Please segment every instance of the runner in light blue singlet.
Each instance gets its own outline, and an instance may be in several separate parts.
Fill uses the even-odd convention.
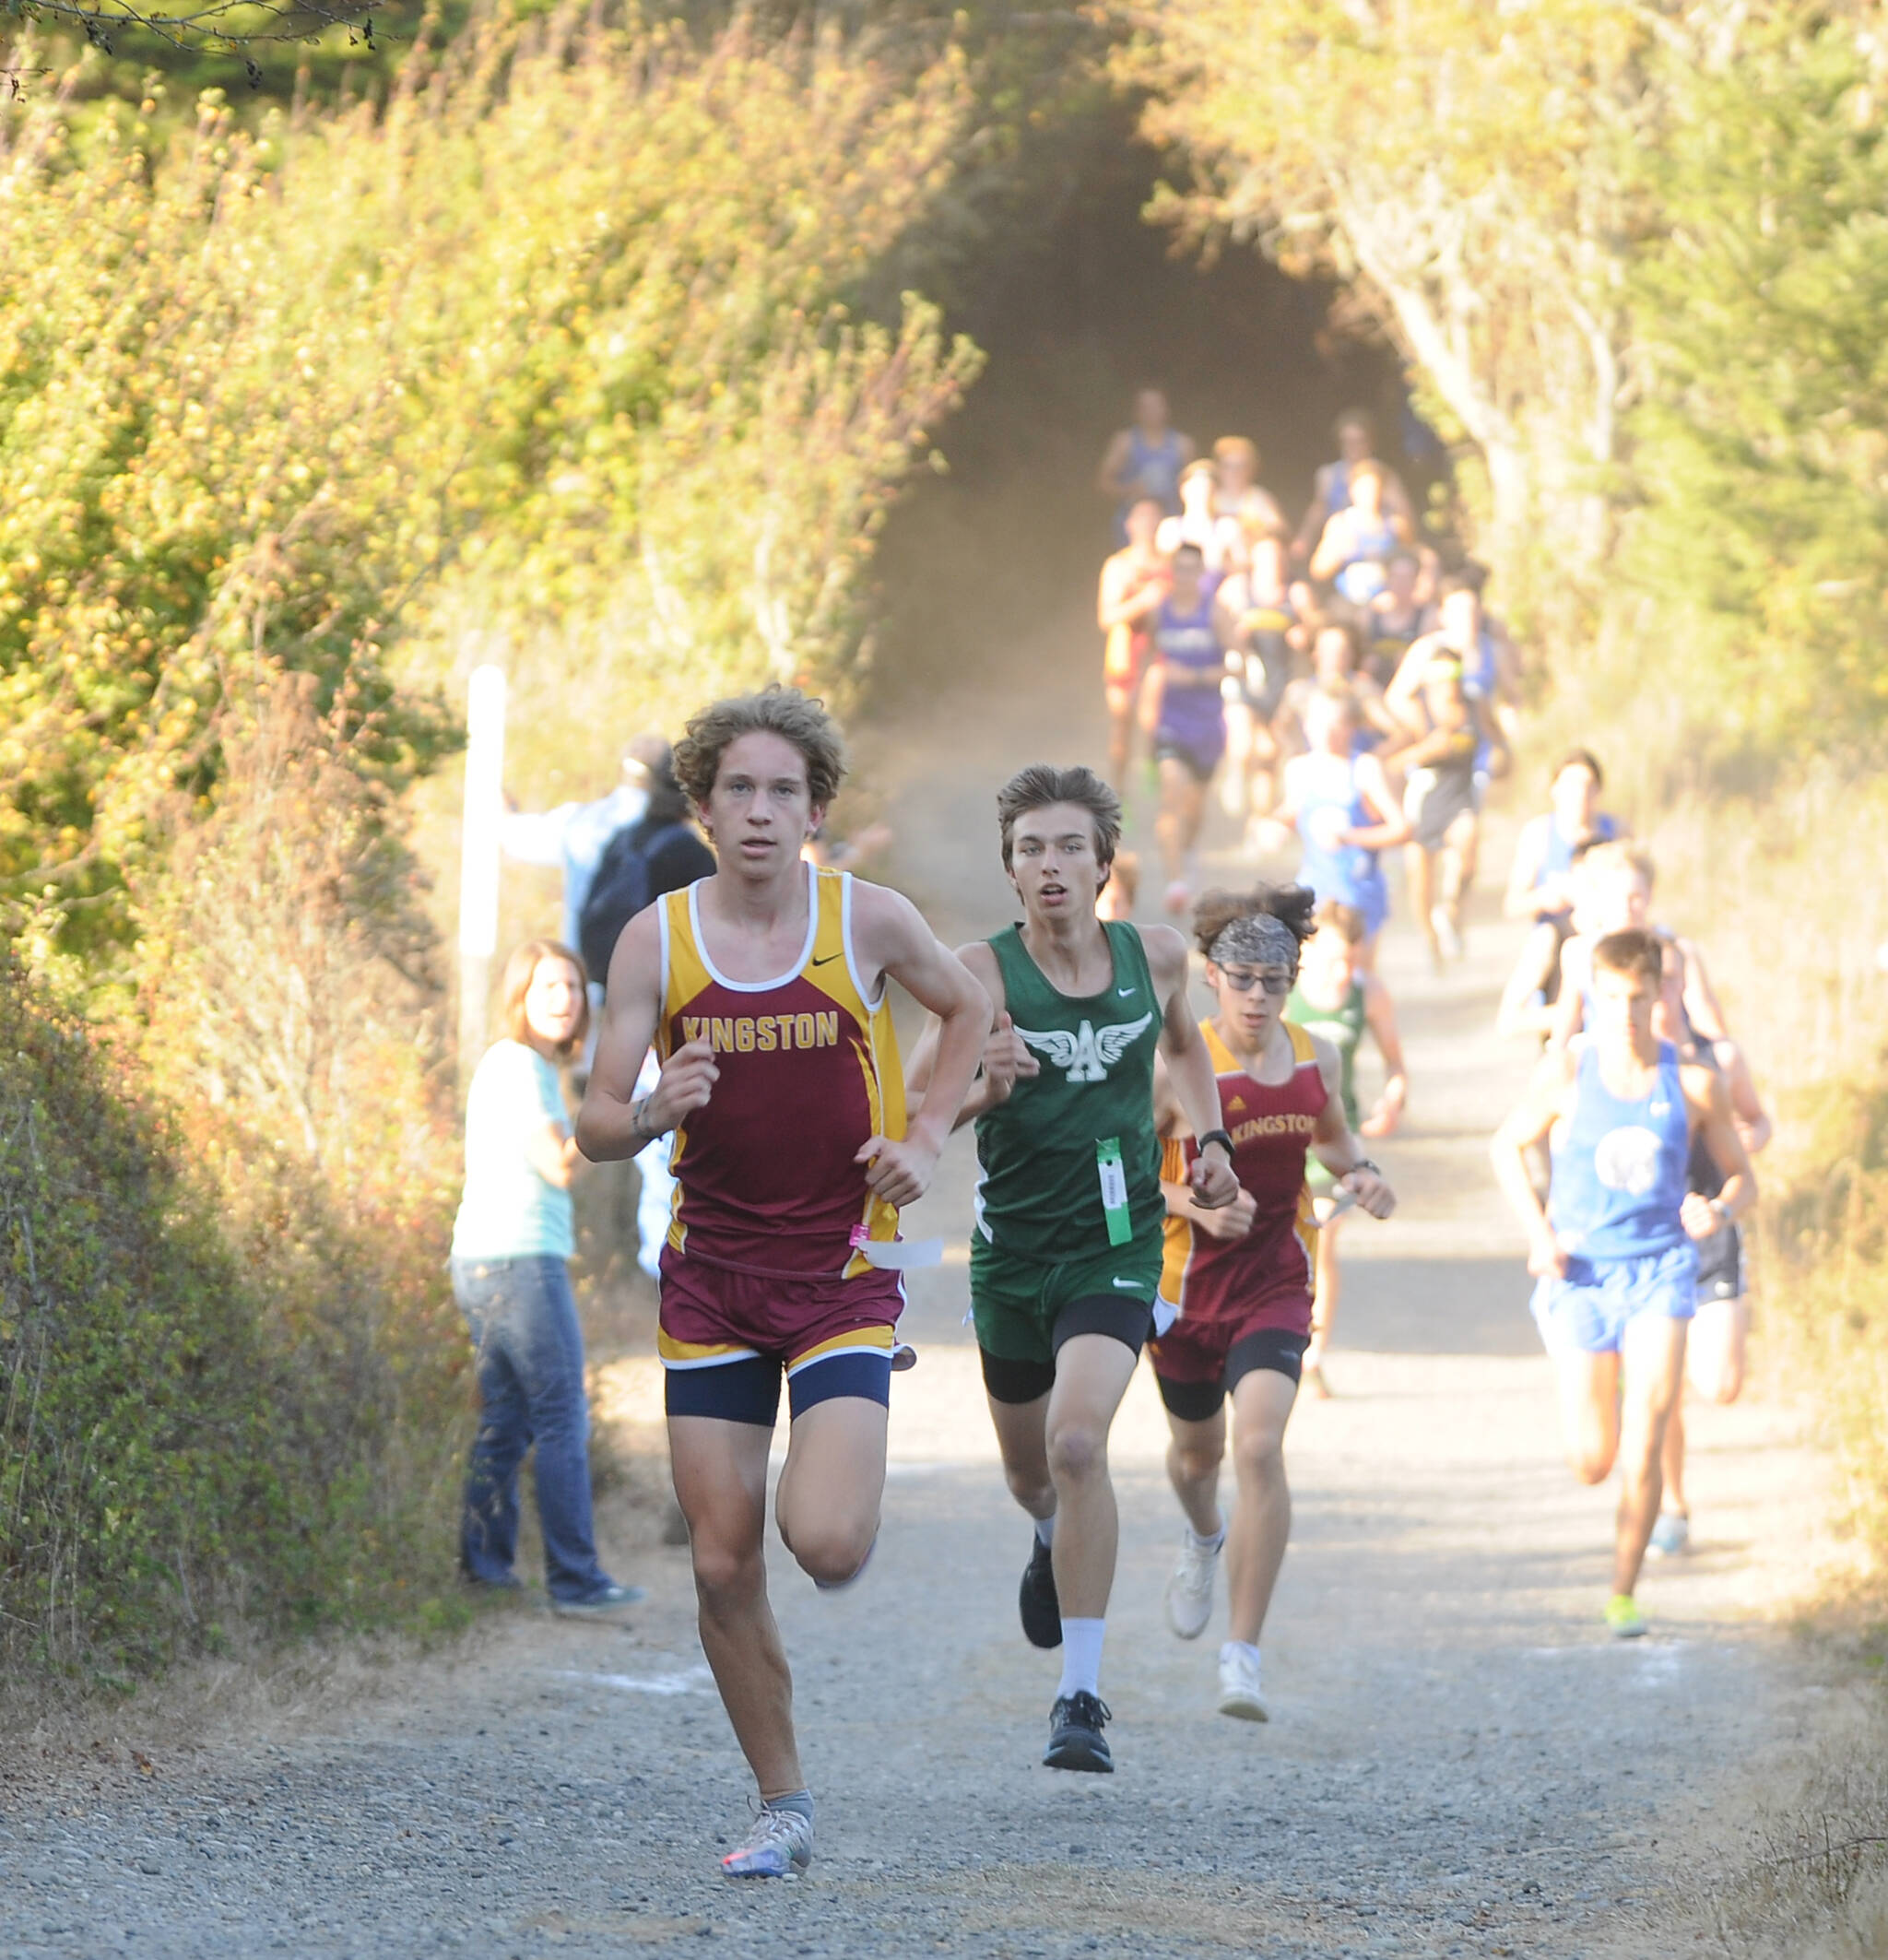
[[[1588,1352],[1617,1352],[1626,1322],[1641,1311],[1689,1321],[1694,1312],[1698,1253],[1681,1222],[1691,1150],[1690,1124],[1676,1046],[1660,1042],[1658,1070],[1646,1096],[1633,1102],[1618,1098],[1604,1086],[1598,1046],[1588,1042],[1579,1054],[1574,1110],[1551,1140],[1552,1176],[1548,1220],[1568,1256],[1565,1278],[1540,1280],[1531,1305],[1551,1350],[1563,1340]]]

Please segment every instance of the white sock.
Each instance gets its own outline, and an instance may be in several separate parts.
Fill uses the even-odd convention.
[[[1223,1519],[1219,1529],[1210,1535],[1202,1536],[1188,1527],[1187,1535],[1193,1546],[1198,1550],[1216,1553],[1222,1547],[1227,1533]]]
[[[1105,1625],[1103,1618],[1063,1618],[1060,1623],[1063,1635],[1063,1667],[1057,1699],[1082,1692],[1098,1695],[1100,1666]]]
[[[1245,1658],[1257,1669],[1260,1663],[1260,1648],[1255,1644],[1229,1640],[1221,1645],[1221,1657],[1222,1661],[1237,1658]]]
[[[1034,1520],[1034,1531],[1037,1541],[1045,1547],[1052,1547],[1055,1532],[1056,1517],[1053,1512],[1048,1517]]]

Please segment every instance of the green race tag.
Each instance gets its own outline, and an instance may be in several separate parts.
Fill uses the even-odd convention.
[[[1110,1245],[1118,1246],[1128,1242],[1133,1235],[1128,1208],[1127,1183],[1118,1137],[1098,1139],[1096,1151],[1099,1182]]]

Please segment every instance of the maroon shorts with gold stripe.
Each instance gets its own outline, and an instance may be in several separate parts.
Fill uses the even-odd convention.
[[[668,1415],[694,1415],[773,1426],[784,1376],[795,1417],[821,1400],[854,1395],[888,1404],[895,1326],[905,1304],[902,1275],[875,1269],[850,1279],[821,1276],[795,1279],[736,1270],[670,1250],[665,1252],[661,1269],[658,1340]]]
[[[1166,1331],[1150,1343],[1149,1352],[1156,1375],[1163,1380],[1204,1383],[1221,1381],[1232,1349],[1248,1334],[1274,1331],[1309,1338],[1312,1308],[1311,1293],[1302,1282],[1292,1281],[1242,1302],[1233,1311],[1198,1321],[1183,1313]]]

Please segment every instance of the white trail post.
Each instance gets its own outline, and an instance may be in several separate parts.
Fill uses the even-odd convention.
[[[469,677],[459,913],[459,953],[458,1080],[462,1099],[487,1045],[490,966],[497,942],[506,695],[506,679],[501,667],[489,664],[475,668]]]

